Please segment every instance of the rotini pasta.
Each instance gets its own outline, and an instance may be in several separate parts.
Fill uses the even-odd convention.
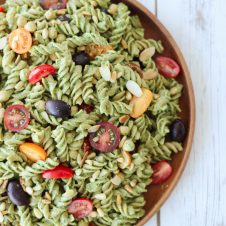
[[[54,1],[24,0],[7,0],[3,6],[5,11],[0,13],[0,42],[7,40],[4,47],[0,49],[0,212],[4,214],[0,224],[22,226],[89,226],[91,222],[101,226],[133,226],[145,213],[144,208],[145,202],[143,194],[147,191],[147,186],[154,181],[154,164],[164,160],[171,160],[172,155],[183,150],[181,136],[172,139],[172,123],[179,123],[177,113],[181,111],[179,103],[184,87],[175,80],[166,76],[158,70],[158,66],[152,55],[143,56],[149,50],[161,54],[164,50],[161,40],[148,39],[144,38],[144,29],[138,16],[132,14],[124,3],[114,4],[109,0],[78,0],[58,1],[57,8]],[[28,205],[18,205],[18,195],[13,199],[6,185],[12,183],[12,178],[22,191],[20,195],[23,199],[23,192],[29,195]],[[147,79],[143,74],[151,71],[154,76]],[[149,95],[150,103],[147,107],[145,94]]]

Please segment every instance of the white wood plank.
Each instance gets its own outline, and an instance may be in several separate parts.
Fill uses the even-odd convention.
[[[197,119],[195,140],[189,162],[182,179],[170,198],[166,203],[161,210],[161,226],[226,226],[226,166],[225,162],[226,150],[226,103],[225,99],[226,95],[226,78],[225,74],[226,68],[226,44],[225,46],[226,35],[225,22],[226,14],[225,10],[226,6],[226,0],[174,0],[166,4],[166,0],[158,0],[158,15],[160,19],[172,33],[178,42],[182,50],[189,65],[194,85],[197,105]]]

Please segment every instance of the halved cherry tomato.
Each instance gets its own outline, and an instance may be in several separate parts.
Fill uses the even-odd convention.
[[[80,109],[84,110],[85,112],[89,114],[90,113],[94,110],[94,107],[91,105],[85,104],[83,103],[80,107]]]
[[[9,44],[12,50],[17,53],[19,54],[23,54],[28,52],[31,48],[32,44],[32,37],[30,32],[23,28],[19,28],[11,32],[11,34],[9,36]]]
[[[161,161],[152,166],[152,168],[154,172],[152,178],[152,184],[154,184],[155,185],[164,183],[171,175],[173,171],[172,166],[166,161]]]
[[[33,162],[38,162],[36,161],[42,160],[42,161],[46,160],[47,156],[47,154],[45,150],[43,148],[36,144],[32,143],[24,143],[19,146],[19,150],[24,154],[25,154],[26,157]]]
[[[52,9],[56,10],[59,9],[64,9],[66,8],[67,0],[40,0],[40,3],[44,10],[45,8],[45,10]]]
[[[84,140],[83,146],[83,150],[84,152],[88,152],[92,149],[91,148],[90,142],[88,137],[87,136]]]
[[[180,67],[177,62],[172,59],[168,57],[158,56],[155,61],[158,69],[161,74],[168,78],[174,78],[178,76],[180,72]]]
[[[88,216],[92,211],[93,209],[93,205],[92,201],[89,200],[85,198],[77,198],[73,200],[72,200],[71,204],[68,207],[68,212],[72,214],[73,214],[76,219],[81,219]]]
[[[12,105],[8,107],[7,108],[4,114],[4,122],[5,128],[13,132],[19,131],[24,129],[25,128],[26,128],[30,121],[30,114],[27,108],[26,109],[23,105],[19,105]]]
[[[0,12],[4,12],[4,7],[0,5]]]
[[[29,83],[32,84],[36,84],[37,82],[41,81],[41,79],[46,77],[48,76],[56,73],[56,68],[51,65],[47,64],[43,65],[40,65],[31,70],[31,71],[28,76]]]
[[[42,173],[42,177],[46,179],[68,179],[73,177],[74,173],[74,171],[70,168],[66,166],[62,165],[60,165],[55,168],[51,170],[47,170]]]
[[[90,133],[89,138],[90,143],[93,148],[101,152],[110,152],[115,150],[115,148],[117,148],[120,142],[120,130],[116,126],[109,122],[102,122],[97,124],[101,126],[100,127],[98,131],[94,133]]]

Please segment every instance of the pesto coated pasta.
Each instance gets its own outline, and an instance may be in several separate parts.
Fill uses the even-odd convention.
[[[179,65],[171,58],[160,56],[156,58],[154,53],[163,54],[164,48],[160,40],[146,39],[144,30],[138,16],[132,14],[124,3],[112,4],[110,0],[70,0],[66,1],[30,0],[8,0],[0,9],[0,201],[0,225],[41,226],[88,226],[92,223],[99,226],[133,226],[144,216],[145,194],[150,183],[159,184],[165,181],[157,176],[156,169],[166,164],[169,169],[172,155],[183,150],[182,143],[185,137],[185,126],[177,115],[181,111],[179,103],[184,87],[175,79],[180,73]]]

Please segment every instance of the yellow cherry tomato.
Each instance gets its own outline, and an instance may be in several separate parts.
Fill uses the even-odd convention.
[[[42,161],[46,160],[47,156],[47,154],[45,150],[43,148],[36,144],[32,143],[24,143],[19,146],[19,149],[30,161],[35,162],[36,162],[40,160],[44,160]]]
[[[133,108],[133,110],[131,114],[129,115],[133,118],[137,118],[143,115],[143,113],[147,110],[151,103],[153,99],[153,95],[151,91],[147,89],[144,88],[142,89],[143,95],[140,97],[133,96],[132,100],[131,100],[130,104],[132,104]]]
[[[23,28],[19,28],[11,32],[11,34],[9,36],[9,44],[12,50],[17,53],[19,54],[23,54],[28,52],[31,49],[32,45],[32,37],[30,32]]]

